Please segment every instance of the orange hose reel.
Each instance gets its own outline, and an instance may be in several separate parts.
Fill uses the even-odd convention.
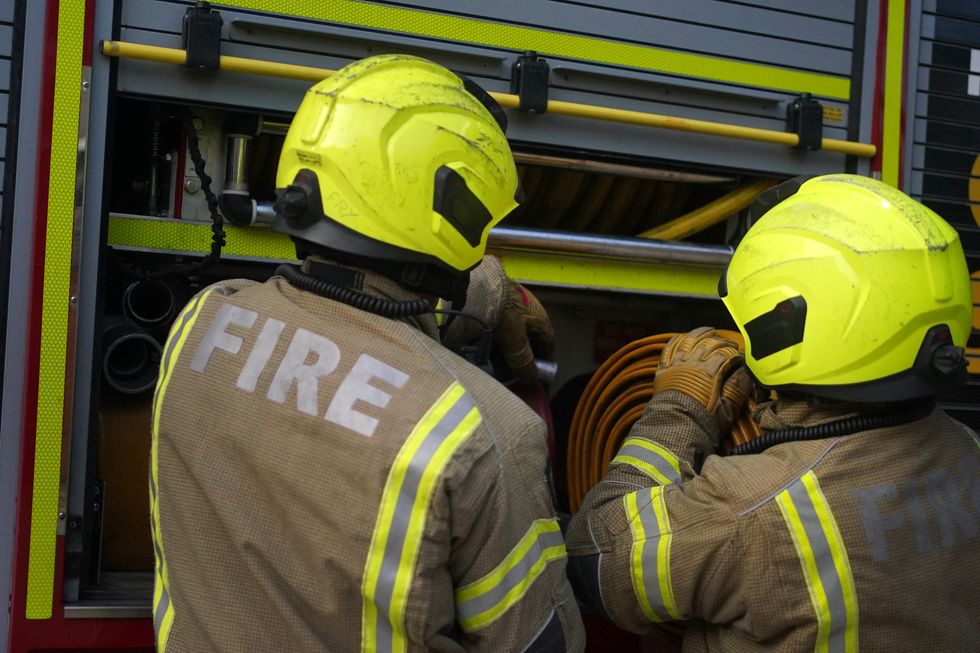
[[[588,491],[602,479],[621,444],[653,395],[653,382],[662,350],[674,334],[668,333],[639,339],[624,346],[603,363],[589,381],[576,407],[568,436],[567,468],[569,504],[573,513],[577,511]],[[757,437],[760,433],[759,427],[750,417],[756,402],[750,400],[750,405],[736,423],[726,439],[726,446],[730,448]],[[742,337],[738,332],[718,331],[723,335],[742,344]]]

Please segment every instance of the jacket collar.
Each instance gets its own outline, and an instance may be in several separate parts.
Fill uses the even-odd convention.
[[[302,262],[301,271],[308,272],[312,263],[320,263],[331,266],[341,272],[340,276],[348,276],[354,289],[371,296],[400,301],[417,300],[421,295],[405,288],[387,277],[367,269],[346,265],[319,257],[310,257]],[[426,313],[420,315],[397,319],[420,331],[437,342],[441,341],[434,313]],[[298,299],[313,301],[330,301],[316,295],[295,288]]]

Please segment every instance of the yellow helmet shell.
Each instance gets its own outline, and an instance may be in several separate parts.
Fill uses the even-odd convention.
[[[446,69],[425,59],[403,55],[382,55],[356,61],[309,89],[291,124],[282,149],[276,181],[277,188],[289,187],[304,169],[316,175],[324,218],[374,243],[386,245],[384,259],[394,252],[417,253],[460,272],[475,266],[483,256],[489,230],[517,206],[518,178],[515,163],[504,133],[486,107],[465,88],[461,79]],[[455,221],[435,210],[436,176],[443,167],[452,171],[458,189],[465,181],[465,191],[478,211]],[[300,238],[318,239],[280,222],[280,229]]]
[[[951,226],[931,210],[885,183],[856,175],[826,175],[806,181],[795,194],[772,208],[750,229],[737,248],[723,279],[723,300],[746,340],[748,367],[762,383],[773,388],[805,386],[820,396],[820,389],[870,383],[912,370],[930,328],[947,325],[954,345],[964,346],[971,329],[972,302],[969,276],[959,236]],[[799,302],[805,315],[798,343],[773,351],[761,343],[757,327],[755,343],[749,332],[777,307],[789,314],[799,309],[793,302]]]

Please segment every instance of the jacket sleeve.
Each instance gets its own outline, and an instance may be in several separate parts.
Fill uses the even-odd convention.
[[[568,529],[569,574],[581,600],[626,630],[643,634],[656,622],[696,618],[711,622],[735,620],[741,609],[738,603],[738,517],[730,507],[731,494],[718,467],[711,458],[698,476],[691,463],[711,450],[717,434],[715,423],[699,403],[678,392],[665,392],[655,396],[623,444],[603,481],[591,490]]]
[[[457,623],[469,651],[580,651],[584,646],[583,626],[566,573],[566,549],[547,483],[547,459],[543,424],[537,422],[515,437],[491,437],[492,444],[470,454],[472,461],[451,492],[452,553],[451,562]]]

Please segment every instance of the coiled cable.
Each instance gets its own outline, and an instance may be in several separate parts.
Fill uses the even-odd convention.
[[[610,463],[635,422],[639,419],[653,394],[653,383],[662,350],[674,334],[668,333],[639,339],[624,346],[603,363],[590,379],[576,407],[568,435],[567,476],[569,505],[573,513],[577,511],[588,491],[604,477]],[[750,402],[750,406],[738,420],[725,446],[736,446],[758,436],[761,432],[750,416],[754,402]],[[742,343],[740,334],[728,331],[719,331],[721,335]]]
[[[736,446],[730,451],[730,455],[743,455],[760,453],[773,446],[789,442],[840,437],[874,429],[893,427],[919,420],[930,414],[935,406],[935,401],[930,398],[907,407],[873,415],[860,415],[836,421],[808,427],[798,427],[774,430],[766,430],[759,436]]]
[[[329,282],[304,273],[297,266],[281,265],[276,269],[276,275],[281,276],[292,286],[379,316],[396,319],[420,315],[433,312],[433,307],[427,299],[397,300],[370,295],[354,288]]]

